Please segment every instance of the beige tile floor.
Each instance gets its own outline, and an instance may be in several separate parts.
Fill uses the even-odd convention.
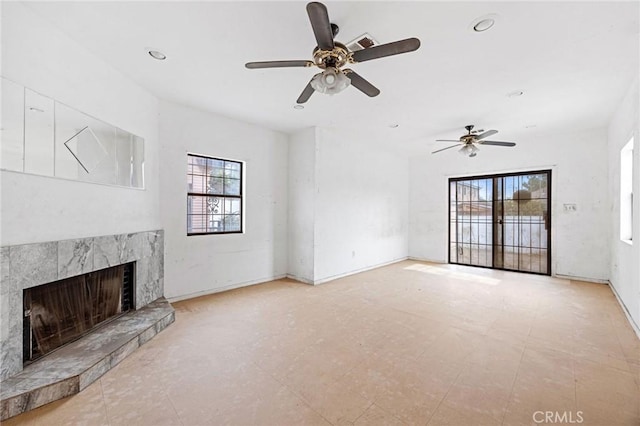
[[[3,424],[171,425],[529,425],[551,413],[556,423],[608,426],[640,424],[640,344],[608,286],[538,276],[458,266],[405,261],[315,287],[283,280],[176,303],[176,322],[81,393],[12,419]]]

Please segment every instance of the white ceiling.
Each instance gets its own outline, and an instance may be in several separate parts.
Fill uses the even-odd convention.
[[[415,52],[352,65],[353,69],[382,90],[378,97],[370,98],[353,88],[332,97],[315,93],[302,110],[293,110],[294,102],[317,68],[247,70],[243,64],[249,61],[299,59],[310,59],[315,42],[303,1],[277,2],[233,2],[29,2],[28,6],[117,69],[159,97],[287,132],[315,125],[356,128],[368,135],[396,141],[418,140],[431,145],[434,137],[458,138],[466,124],[475,123],[479,127],[500,129],[498,140],[516,140],[523,132],[546,131],[572,127],[591,128],[605,125],[638,71],[639,25],[639,3],[549,2],[474,3],[410,2],[326,2],[331,21],[341,26],[338,41],[347,42],[367,31],[381,43],[417,36],[423,45]],[[474,33],[470,28],[471,21],[490,12],[500,15],[495,27],[484,33]],[[159,49],[169,57],[163,62],[151,59],[147,53],[148,48]],[[524,96],[508,98],[508,93],[521,90]],[[391,123],[399,124],[398,129],[389,129]]]

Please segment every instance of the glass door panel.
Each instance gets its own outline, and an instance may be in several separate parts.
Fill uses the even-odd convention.
[[[504,249],[505,239],[503,221],[504,214],[503,205],[503,195],[504,181],[501,179],[494,179],[494,186],[492,213],[493,223],[495,224],[494,229],[494,242],[492,254],[493,256],[493,267],[499,269],[504,269]]]
[[[493,222],[491,214],[491,210],[493,191],[493,184],[491,179],[475,179],[453,182],[450,186],[450,258],[452,263],[492,267],[491,250],[493,238]]]

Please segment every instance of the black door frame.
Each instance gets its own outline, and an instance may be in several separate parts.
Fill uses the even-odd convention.
[[[448,239],[447,243],[448,247],[448,263],[452,264],[490,269],[501,270],[548,276],[552,274],[551,260],[552,240],[552,203],[551,199],[552,187],[552,169],[543,169],[539,170],[516,172],[491,174],[457,177],[450,177],[448,180],[448,201],[447,205],[448,213]],[[517,176],[530,175],[533,174],[547,174],[547,217],[546,221],[547,231],[547,272],[541,272],[525,271],[500,267],[496,266],[495,257],[495,249],[492,249],[492,266],[470,265],[452,261],[451,250],[451,183],[461,181],[469,180],[492,179]],[[495,198],[496,184],[491,186],[493,191],[492,200],[492,247],[495,247],[496,233],[497,231],[495,213],[496,196]],[[502,239],[502,251],[504,254],[504,239]],[[502,197],[503,202],[505,197]],[[504,260],[501,264],[504,265]]]

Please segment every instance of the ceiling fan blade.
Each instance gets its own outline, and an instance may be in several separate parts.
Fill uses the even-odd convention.
[[[344,70],[346,76],[351,80],[351,84],[359,90],[364,93],[370,97],[376,97],[380,92],[380,90],[374,86],[365,79],[355,72],[349,69]]]
[[[285,60],[283,61],[271,61],[253,62],[249,62],[245,64],[246,68],[253,69],[271,68],[290,67],[309,67],[314,65],[314,61],[302,60]]]
[[[307,11],[313,30],[318,46],[321,50],[332,50],[334,47],[333,33],[326,6],[324,4],[317,2],[310,2],[307,6]]]
[[[461,142],[458,140],[436,140],[436,142]]]
[[[487,137],[495,134],[499,132],[496,130],[489,130],[485,132],[478,135],[476,135],[475,140],[477,140],[478,141]]]
[[[307,102],[308,100],[314,92],[315,91],[313,87],[311,85],[311,81],[310,81],[303,90],[296,102],[300,104]]]
[[[459,147],[459,145],[455,145],[451,146],[441,149],[434,151],[431,153],[433,154],[450,149],[452,148]]]
[[[485,141],[478,141],[479,144],[486,145],[503,146],[508,147],[512,147],[516,145],[516,143],[512,142],[493,141],[487,140],[483,140]]]
[[[420,41],[416,37],[380,45],[360,50],[353,52],[352,57],[355,62],[362,62],[378,58],[405,53],[417,50],[420,46]]]

